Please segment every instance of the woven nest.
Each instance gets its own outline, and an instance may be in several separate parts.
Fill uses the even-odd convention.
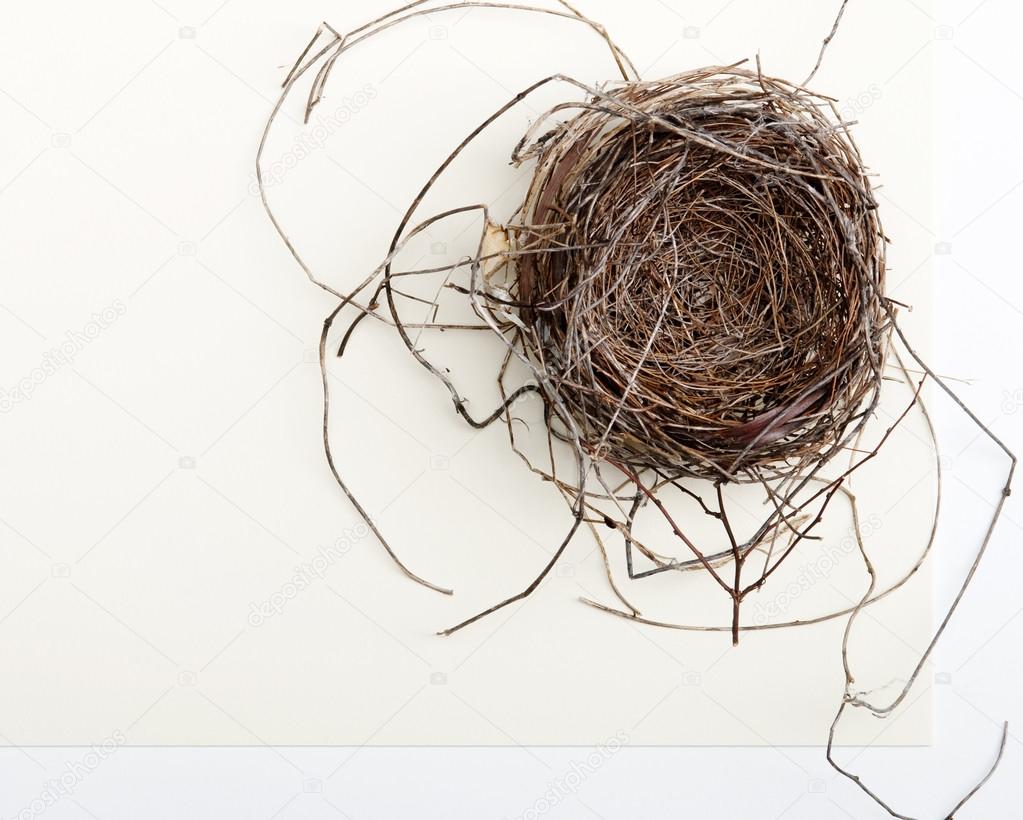
[[[785,82],[733,66],[684,74],[661,81],[627,83],[594,96],[580,113],[542,137],[517,158],[537,157],[536,171],[521,214],[518,292],[524,306],[528,354],[541,366],[591,456],[708,478],[752,481],[767,472],[785,474],[828,459],[876,403],[889,330],[882,304],[885,241],[859,152],[829,101]]]

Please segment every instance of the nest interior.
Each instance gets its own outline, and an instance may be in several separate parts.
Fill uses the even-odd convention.
[[[826,99],[757,72],[736,67],[693,72],[654,82],[627,82],[592,97],[578,114],[545,134],[516,158],[535,157],[538,162],[520,219],[518,289],[530,330],[525,341],[594,457],[728,481],[758,479],[763,471],[785,473],[831,458],[848,432],[876,405],[889,329],[882,305],[885,243],[869,181],[854,142]]]

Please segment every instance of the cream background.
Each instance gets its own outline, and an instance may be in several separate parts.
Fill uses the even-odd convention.
[[[350,358],[334,366],[335,430],[354,423],[365,433],[337,440],[339,462],[400,552],[417,571],[457,588],[452,600],[416,587],[399,575],[371,539],[364,539],[328,574],[258,628],[247,621],[252,605],[278,592],[296,567],[357,522],[326,470],[319,443],[319,375],[310,355],[330,301],[307,284],[274,235],[251,189],[251,158],[276,85],[321,18],[346,28],[390,7],[386,2],[359,3],[357,9],[310,2],[229,4],[197,29],[148,4],[131,5],[115,23],[69,8],[54,30],[59,52],[20,47],[15,98],[0,101],[18,127],[3,160],[4,381],[11,386],[93,313],[120,299],[126,314],[3,418],[2,555],[0,650],[15,673],[0,677],[0,732],[16,746],[89,744],[123,731],[129,744],[594,745],[625,732],[630,744],[790,745],[821,742],[839,695],[838,625],[745,638],[736,652],[724,637],[640,629],[577,604],[580,593],[611,603],[593,545],[581,534],[558,573],[531,599],[445,641],[431,634],[522,586],[537,570],[567,521],[561,502],[522,469],[497,428],[476,436],[453,417],[444,391],[412,362],[385,328],[364,328]],[[612,76],[597,42],[578,33],[570,57],[553,51],[571,29],[515,17],[500,26],[482,9],[459,21],[420,21],[380,38],[339,71],[321,109],[370,81],[378,92],[371,104],[271,191],[283,220],[323,276],[340,287],[357,281],[377,263],[400,209],[457,138],[520,87],[556,69],[590,80]],[[905,45],[935,35],[932,22],[902,3],[853,6],[815,84],[859,111],[861,148],[882,179],[893,296],[917,307],[907,324],[918,340],[925,337],[931,257],[930,65]],[[617,4],[592,2],[585,10],[605,23],[647,76],[751,56],[759,48],[767,73],[803,77],[835,12],[824,3],[767,4],[736,0],[714,20],[688,9],[683,20],[658,2],[628,14]],[[927,504],[928,451],[907,431],[858,491],[881,515],[878,550],[900,554],[924,529],[914,522]],[[912,651],[926,644],[930,588],[926,571],[897,600],[862,622],[871,686],[905,675]],[[925,688],[891,724],[849,721],[841,737],[847,742],[922,743],[930,739],[930,690]],[[632,585],[652,616],[678,615],[683,590],[696,613],[727,614],[716,595],[704,606],[698,582],[664,579]],[[504,162],[524,117],[475,160],[485,175],[449,195],[462,202],[502,193],[514,179]],[[801,613],[863,589],[853,561],[795,602]],[[293,135],[285,128],[268,155],[288,150]],[[849,526],[839,515],[828,532],[840,540]]]

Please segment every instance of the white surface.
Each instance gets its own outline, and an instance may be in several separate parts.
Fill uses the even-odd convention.
[[[574,760],[585,760],[586,750],[423,751],[403,750],[283,750],[287,761],[269,751],[142,751],[122,749],[50,811],[69,816],[272,816],[335,816],[337,807],[349,816],[520,816]],[[938,116],[947,133],[937,177],[946,197],[939,220],[913,215],[935,242],[952,242],[952,255],[944,255],[936,269],[951,281],[939,286],[939,316],[964,322],[970,331],[955,336],[953,349],[939,345],[938,362],[942,371],[979,379],[966,396],[1010,441],[1022,380],[1014,359],[1019,293],[1012,290],[1018,262],[1002,263],[1019,209],[1015,187],[1023,172],[1008,153],[1003,136],[988,143],[975,135],[964,99],[951,96],[960,82],[989,101],[1004,136],[1019,121],[1020,98],[977,65],[1011,78],[1009,37],[1013,28],[1006,5],[992,1],[956,29],[953,40],[933,40],[935,22],[922,18],[919,45],[905,44],[906,59],[940,55],[943,79]],[[1018,717],[1019,659],[1013,651],[1019,628],[1012,577],[1020,562],[1011,549],[1019,531],[1009,522],[994,541],[990,558],[938,658],[951,683],[938,688],[940,746],[932,750],[871,751],[858,759],[905,806],[922,816],[935,816],[986,766],[995,741],[994,719]],[[818,750],[634,750],[619,752],[553,814],[566,817],[602,816],[757,816],[817,817],[872,816],[876,814],[855,790],[831,778]],[[4,752],[3,811],[13,814],[40,792],[44,778],[59,776],[65,761],[80,760],[84,750],[30,750],[26,755]],[[973,545],[974,525],[985,507],[959,482],[954,481],[943,551],[940,595],[948,596],[969,560],[961,542]],[[1008,817],[1020,791],[1011,770],[1018,765],[1019,741],[1011,738],[1004,769],[963,816]],[[967,485],[997,462],[980,444],[967,447],[974,434],[952,417],[946,426],[951,468]],[[63,515],[88,523],[89,504],[76,504],[73,493],[54,488],[47,499]],[[90,82],[118,71],[112,48],[88,66]],[[314,795],[295,798],[304,778],[321,778],[329,803]],[[407,785],[401,790],[383,788],[398,766]],[[56,328],[76,327],[77,313],[71,309]],[[679,7],[690,19],[701,20],[711,15]],[[727,12],[703,27],[708,30],[728,22]],[[32,140],[25,138],[24,163],[33,158]],[[958,24],[965,10],[937,17]],[[934,766],[941,766],[940,789],[934,789]],[[996,344],[1011,355],[990,356]],[[820,795],[816,777],[823,778],[827,790]],[[187,20],[202,14],[180,10]],[[14,138],[10,156],[17,156],[18,140]],[[675,39],[662,29],[666,46]],[[1014,503],[1007,514],[1019,520]],[[201,395],[193,419],[200,419]],[[124,82],[111,82],[111,94]],[[152,101],[158,112],[165,100]]]

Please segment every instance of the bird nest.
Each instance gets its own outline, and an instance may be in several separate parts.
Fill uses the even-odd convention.
[[[530,595],[551,572],[578,531],[588,527],[603,556],[609,584],[623,609],[587,600],[590,605],[641,624],[684,630],[731,631],[790,628],[846,617],[841,648],[845,684],[828,737],[828,761],[893,817],[904,817],[831,756],[836,727],[848,708],[886,717],[907,697],[973,578],[1010,491],[1016,458],[915,351],[896,319],[896,302],[884,295],[886,241],[861,155],[833,100],[808,89],[845,10],[844,0],[809,77],[797,85],[737,64],[702,69],[646,82],[604,28],[561,0],[551,8],[505,2],[412,2],[344,34],[323,23],[289,72],[263,132],[255,165],[259,192],[273,225],[310,281],[338,299],[320,332],[324,449],[333,478],[400,570],[419,583],[450,595],[405,565],[341,477],[329,435],[328,336],[343,311],[355,312],[335,353],[342,356],[356,327],[367,318],[393,326],[413,358],[444,385],[462,419],[478,429],[503,420],[513,449],[566,499],[572,524],[528,587],[442,632],[448,635]],[[351,49],[401,23],[434,14],[483,8],[573,20],[603,38],[622,80],[594,87],[558,73],[529,85],[474,129],[437,168],[401,218],[385,259],[361,284],[344,292],[316,277],[270,208],[261,163],[269,132],[289,95],[304,75],[313,76],[305,108],[306,123],[339,59]],[[918,663],[888,705],[856,689],[848,652],[849,635],[861,610],[897,591],[926,561],[937,531],[937,500],[924,549],[905,575],[881,585],[865,544],[850,476],[876,455],[912,408],[917,407],[934,437],[920,391],[929,380],[1009,459],[1007,476],[967,575]],[[812,618],[765,624],[742,623],[739,609],[813,533],[839,492],[849,503],[853,539],[870,582],[858,601]],[[537,119],[512,153],[515,164],[535,163],[526,196],[511,218],[498,225],[486,203],[458,207],[415,222],[420,205],[459,155],[494,123],[542,87],[556,84],[576,89],[584,99],[558,104]],[[670,624],[644,617],[616,585],[604,540],[608,530],[622,537],[630,581],[669,571],[704,570],[732,602],[730,624]],[[496,380],[502,402],[490,415],[472,415],[450,369],[427,354],[421,335],[431,331],[480,330],[498,337],[504,350]],[[476,213],[483,220],[477,253],[447,266],[397,271],[397,257],[410,242],[445,218]],[[877,408],[889,352],[898,381],[914,382],[905,360],[915,363],[919,380],[906,407],[867,450],[857,446]],[[544,409],[547,463],[533,462],[520,448],[513,407],[525,396],[540,396]],[[762,487],[766,516],[751,532],[736,534],[725,491],[740,483]],[[643,507],[653,507],[688,553],[682,560],[641,542],[632,525]],[[441,319],[440,296],[410,296],[403,283],[441,274],[438,292],[456,292],[477,322]],[[694,502],[721,530],[705,543],[681,526],[665,500]],[[557,438],[573,456],[574,476],[554,466]],[[997,768],[1008,735],[1004,729],[998,756],[988,773],[948,814],[953,816]],[[528,379],[514,383],[509,364],[523,365]],[[937,499],[941,494],[941,461],[934,446]],[[633,551],[644,555],[650,569],[635,571]],[[409,320],[407,307],[424,310],[428,318]]]
[[[519,228],[518,292],[530,330],[524,338],[593,457],[734,482],[767,472],[792,472],[836,454],[847,432],[876,404],[890,328],[883,306],[884,241],[873,196],[858,152],[847,130],[826,116],[830,102],[780,80],[736,67],[692,72],[653,82],[625,83],[592,99],[583,111],[516,156],[534,156],[537,164]]]

